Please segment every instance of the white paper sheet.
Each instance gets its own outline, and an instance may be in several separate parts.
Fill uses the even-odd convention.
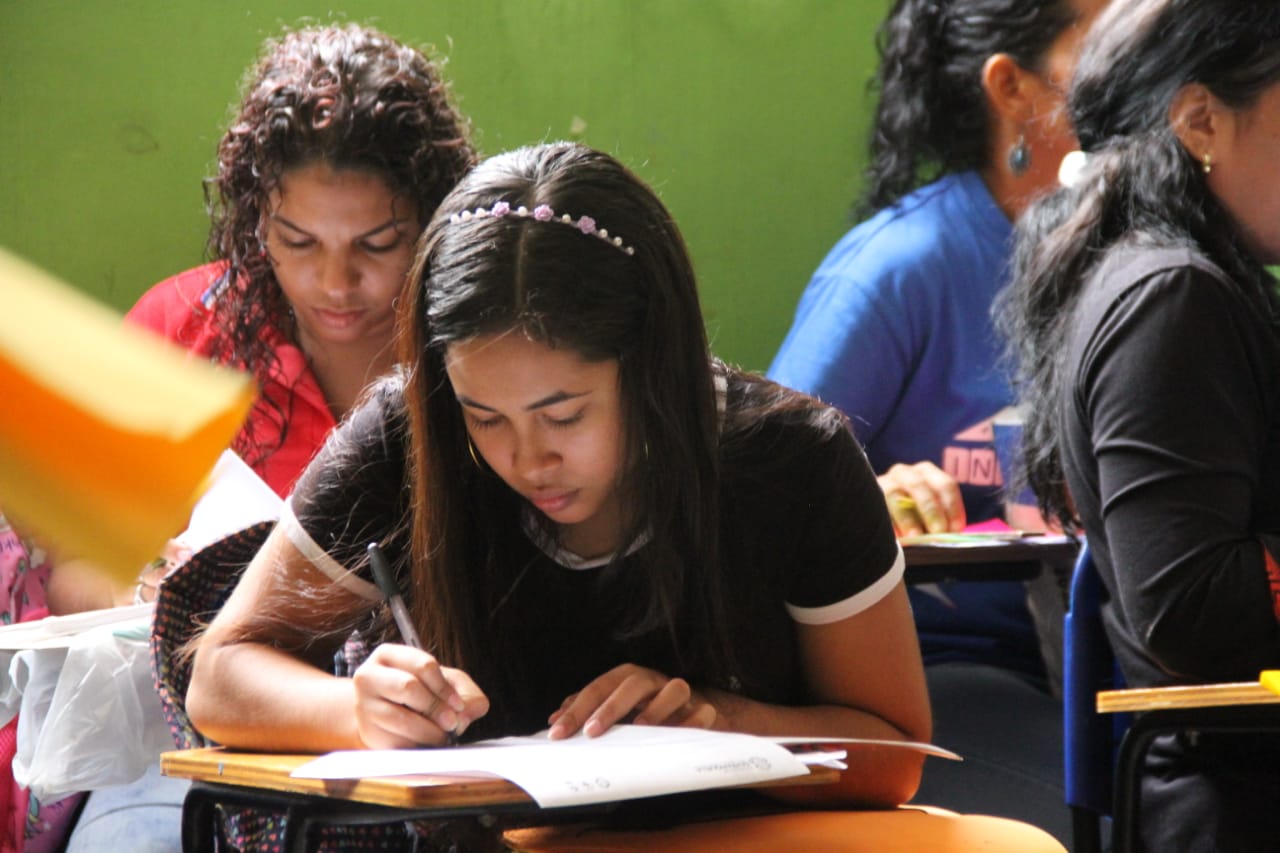
[[[525,790],[539,805],[546,808],[623,800],[671,793],[770,781],[808,773],[805,764],[783,747],[766,739],[744,735],[682,728],[643,726],[614,726],[604,735],[593,739],[581,735],[553,742],[544,735],[504,738],[465,747],[424,750],[362,750],[331,753],[296,769],[292,776],[307,778],[341,778],[448,773],[487,773],[506,778]]]
[[[775,739],[697,729],[624,725],[612,727],[605,735],[593,739],[581,735],[553,742],[545,734],[484,741],[468,747],[409,750],[363,750],[332,752],[298,768],[291,775],[303,778],[338,779],[406,775],[493,775],[508,779],[526,791],[543,808],[616,801],[686,791],[767,782],[809,773],[806,763],[836,766],[847,756],[844,750],[826,748],[793,755],[780,740],[810,745],[812,738]],[[908,747],[956,757],[928,745],[913,744]],[[884,745],[898,747],[904,744],[886,741]]]
[[[811,736],[768,737],[768,739],[776,743],[793,748],[804,745],[819,746],[827,746],[837,744],[844,744],[860,748],[877,747],[914,750],[931,756],[959,761],[964,760],[959,754],[933,744],[919,742],[884,739],[854,738],[815,738]]]
[[[44,618],[28,622],[22,622],[0,627],[0,651],[48,648],[65,648],[71,645],[79,635],[93,629],[106,625],[116,630],[129,630],[141,626],[144,630],[149,626],[154,604],[145,603]]]
[[[224,450],[212,472],[210,485],[194,507],[187,529],[176,538],[195,552],[224,537],[261,521],[278,519],[281,512],[282,500],[234,451]]]

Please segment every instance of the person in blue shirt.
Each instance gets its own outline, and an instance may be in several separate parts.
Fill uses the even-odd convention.
[[[1029,203],[1055,184],[1061,159],[1077,145],[1062,107],[1079,42],[1106,0],[897,0],[880,30],[877,104],[865,193],[857,210],[865,219],[842,238],[819,266],[799,302],[794,322],[769,371],[770,378],[822,398],[848,414],[878,477],[900,535],[961,530],[968,524],[1002,514],[1002,483],[992,441],[992,417],[1015,400],[1001,364],[1002,345],[989,316],[992,302],[1006,281],[1013,222]],[[964,766],[931,769],[924,782],[924,802],[1026,818],[1066,837],[1070,822],[1062,799],[1061,708],[1053,697],[1023,584],[985,581],[912,588],[912,602],[928,672],[938,740],[970,758]],[[992,695],[1008,697],[992,703],[1013,716],[1005,727],[988,702]]]

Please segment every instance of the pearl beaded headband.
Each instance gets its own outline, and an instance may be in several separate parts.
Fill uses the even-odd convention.
[[[597,238],[612,246],[628,255],[634,255],[634,249],[631,245],[625,244],[621,237],[610,235],[607,229],[597,228],[596,222],[592,217],[584,215],[575,220],[572,216],[566,213],[557,216],[550,206],[542,204],[530,210],[524,204],[513,208],[507,201],[498,201],[489,208],[478,208],[450,215],[450,222],[454,224],[489,217],[499,218],[510,216],[532,219],[543,222],[552,222],[572,226],[585,235]]]

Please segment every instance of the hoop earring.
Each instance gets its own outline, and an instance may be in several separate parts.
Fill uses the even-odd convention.
[[[469,453],[472,460],[476,467],[483,472],[486,469],[480,458],[468,433],[466,440]]]
[[[1213,165],[1211,152],[1207,152],[1203,155],[1202,164],[1203,173],[1207,175],[1211,173]]]
[[[1020,133],[1018,139],[1010,149],[1007,158],[1008,165],[1014,177],[1023,175],[1031,165],[1031,155],[1024,135]]]

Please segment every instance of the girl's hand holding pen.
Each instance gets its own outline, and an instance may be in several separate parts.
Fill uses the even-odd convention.
[[[353,678],[356,689],[356,722],[360,738],[367,748],[397,748],[446,745],[489,710],[489,700],[464,671],[441,666],[430,653],[407,646],[391,643],[380,645],[356,671]]]
[[[425,651],[395,581],[394,576],[377,542],[370,542],[366,549],[375,581],[385,598],[405,645],[379,646],[373,657],[385,649],[391,650],[382,656],[391,670],[401,672],[387,684],[383,673],[372,670],[366,678],[368,690],[375,698],[372,707],[375,712],[384,711],[378,699],[390,698],[404,709],[415,710],[443,734],[443,745],[453,745],[470,722],[488,712],[488,700],[465,672],[440,666],[435,657]],[[399,746],[442,745],[436,736],[421,737],[422,726],[402,713],[385,720],[395,728],[389,730],[376,719],[369,735],[377,737],[385,733],[419,737],[416,741]],[[357,682],[357,714],[361,737],[370,746],[359,710],[364,704],[361,697],[367,691]],[[363,666],[355,673],[358,680]]]

